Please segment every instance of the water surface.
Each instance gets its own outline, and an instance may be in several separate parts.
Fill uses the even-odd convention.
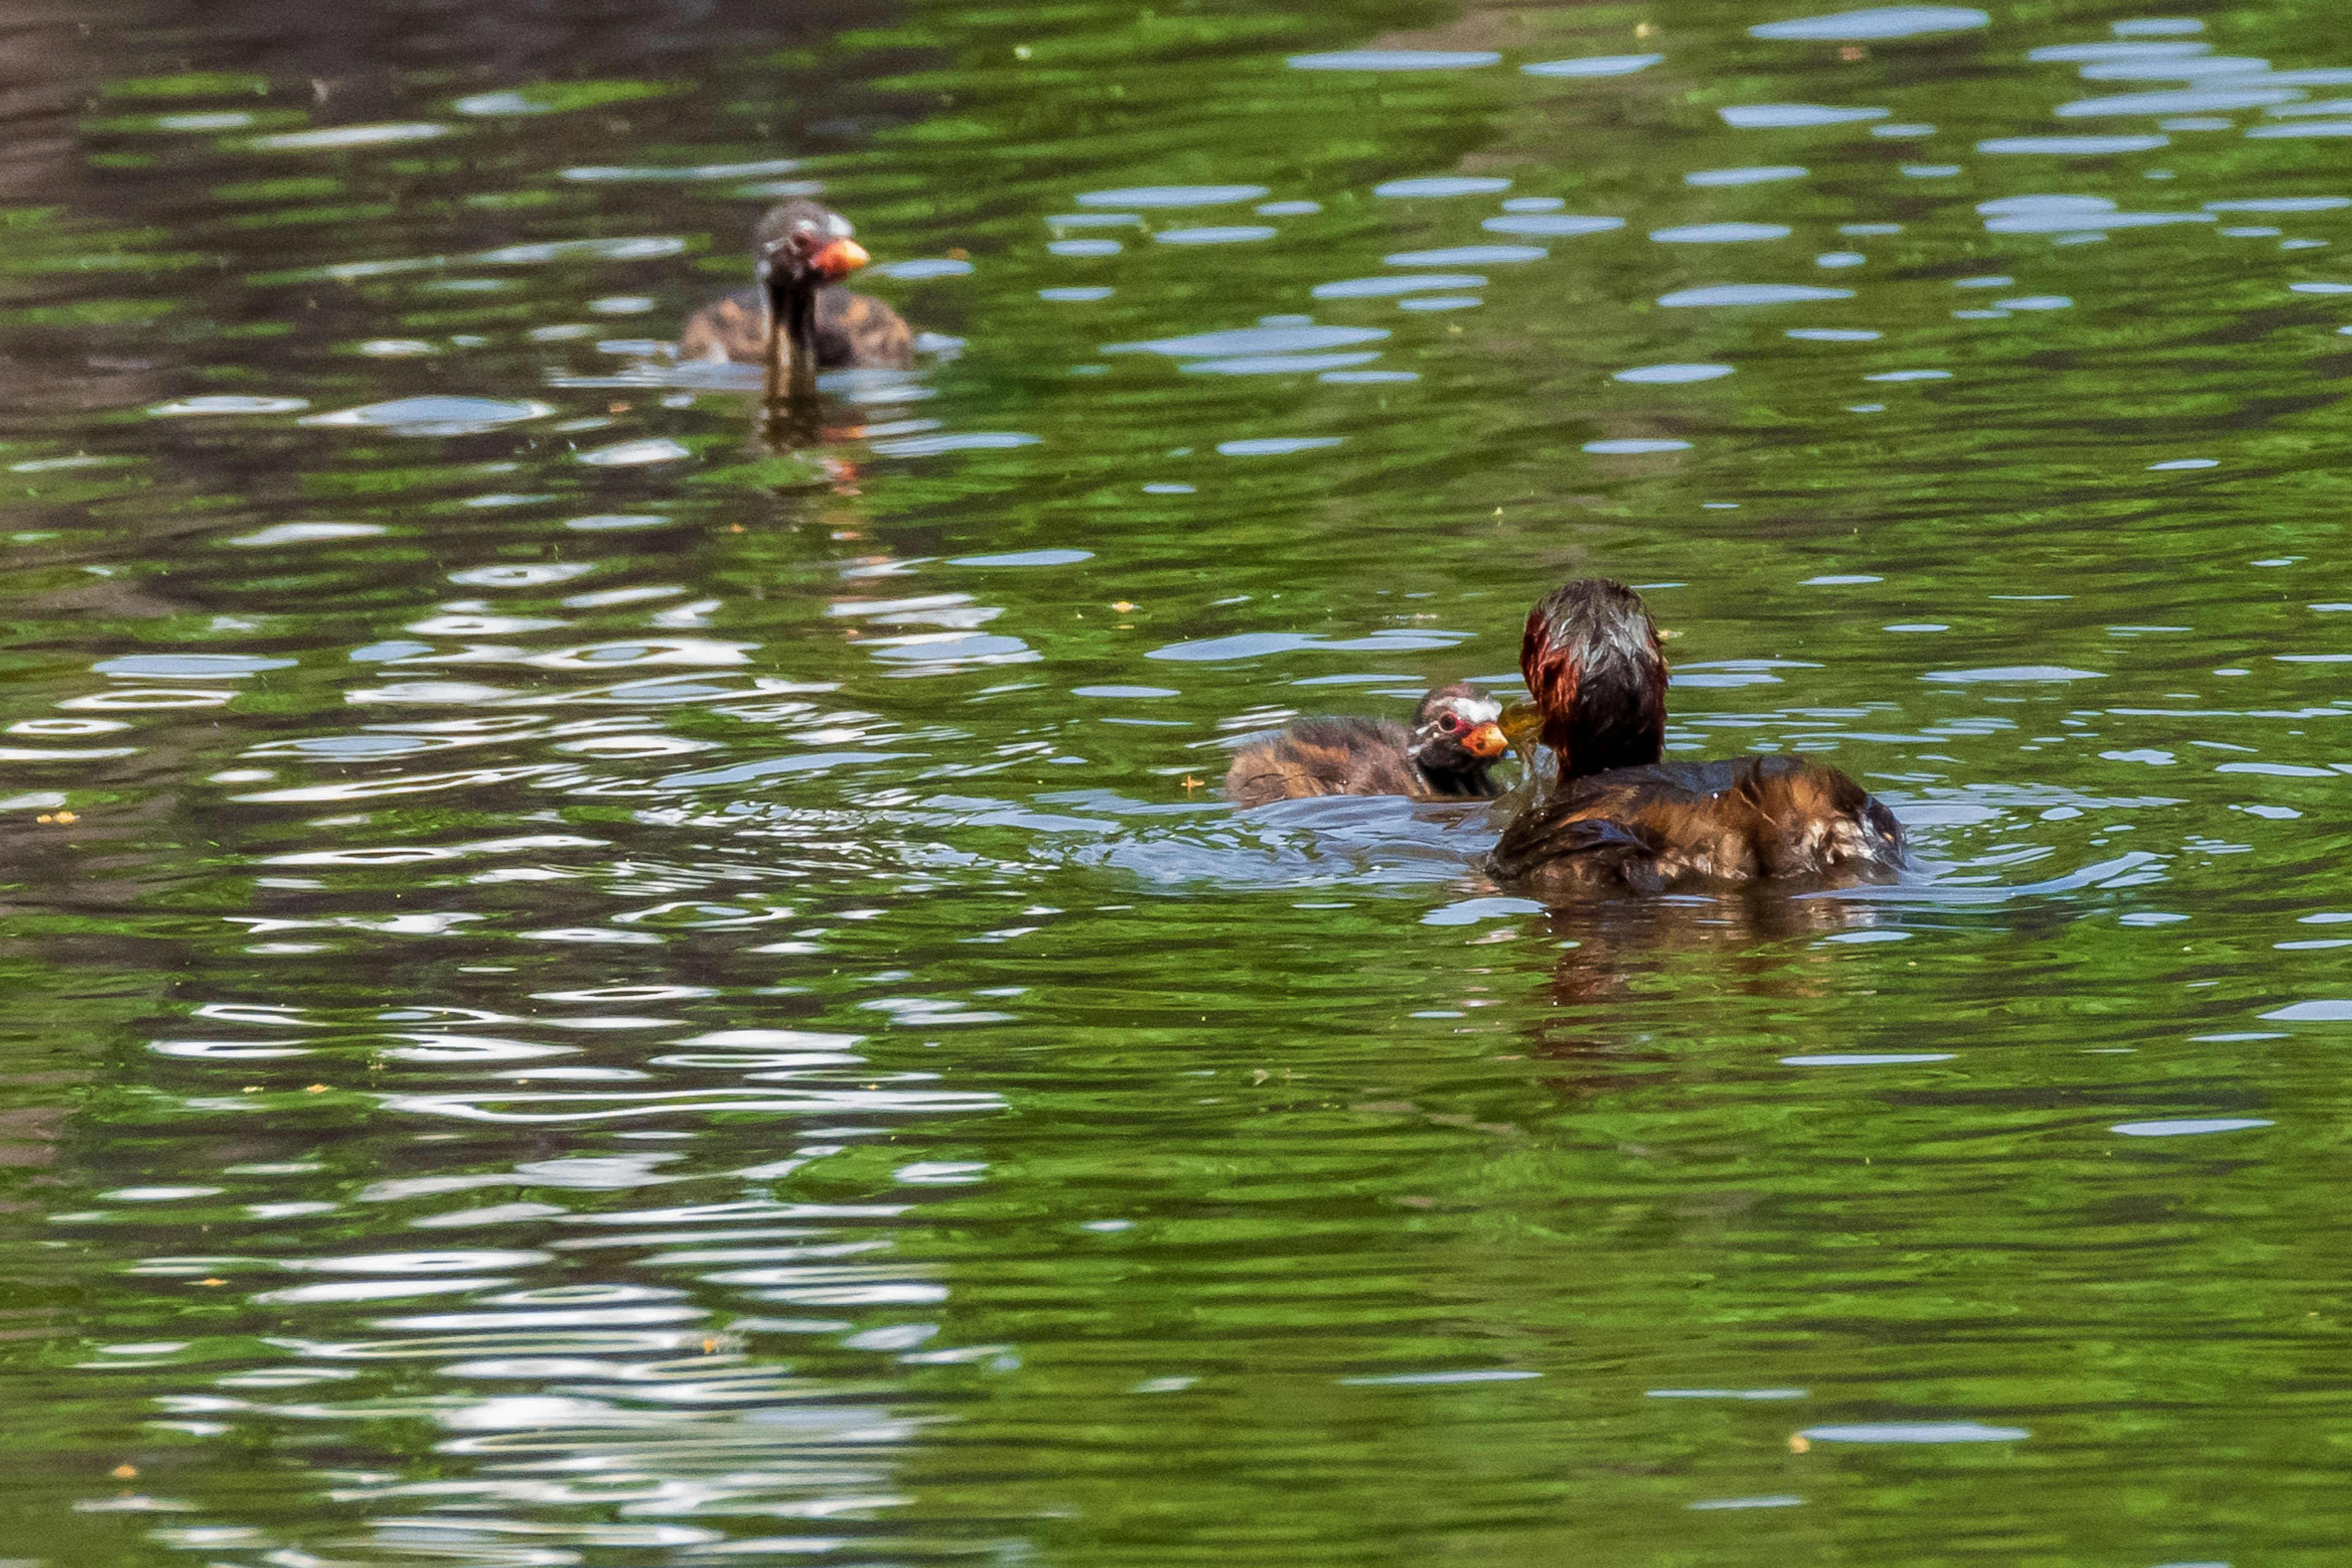
[[[2326,1564],[2346,1537],[2342,1186],[2347,628],[2341,405],[2352,319],[2352,68],[2329,7],[1894,6],[1829,16],[1768,0],[1628,8],[888,4],[307,8],[242,4],[9,16],[0,286],[6,967],[1,1556],[59,1564],[1328,1563]],[[1526,606],[1583,572],[1638,584],[1673,636],[1675,752],[1807,751],[1862,776],[1908,825],[1919,874],[1869,893],[1539,908],[1482,878],[1483,816],[1357,800],[1231,812],[1215,790],[1233,743],[1300,712],[1389,713],[1464,675],[1510,688]],[[749,222],[797,192],[838,203],[880,262],[866,279],[928,336],[916,372],[829,376],[823,438],[771,450],[740,373],[663,356],[686,312],[743,279]]]

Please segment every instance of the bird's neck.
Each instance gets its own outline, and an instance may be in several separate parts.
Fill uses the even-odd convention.
[[[1587,679],[1571,686],[1565,703],[1547,706],[1542,738],[1559,760],[1559,778],[1564,781],[1622,767],[1648,765],[1662,759],[1664,724],[1664,691],[1654,687]]]
[[[788,285],[770,289],[770,315],[766,360],[766,393],[772,401],[812,397],[815,389],[816,355],[815,340],[815,290],[803,286]]]
[[[1474,762],[1467,766],[1457,770],[1447,770],[1435,765],[1425,757],[1415,756],[1412,763],[1430,794],[1441,795],[1477,796],[1487,793],[1487,764],[1483,762]]]
[[[1544,739],[1559,757],[1560,780],[1565,781],[1618,768],[1656,763],[1663,758],[1664,704],[1640,706],[1593,710],[1582,705],[1547,725]]]
[[[1522,655],[1522,672],[1542,717],[1539,739],[1558,755],[1561,782],[1616,768],[1655,763],[1663,757],[1666,671],[1653,637],[1621,637],[1556,641],[1536,618],[1531,619]]]

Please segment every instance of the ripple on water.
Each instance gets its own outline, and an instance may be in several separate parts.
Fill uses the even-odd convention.
[[[277,524],[246,534],[233,537],[226,542],[236,546],[255,548],[328,542],[383,535],[389,531],[382,524],[323,521]]]
[[[1304,650],[1397,652],[1454,647],[1467,638],[1468,634],[1420,628],[1382,628],[1359,637],[1333,637],[1313,633],[1278,632],[1241,633],[1213,638],[1166,645],[1146,652],[1149,658],[1187,662],[1239,661]]]
[[[430,437],[476,434],[552,415],[552,405],[530,400],[503,400],[458,395],[434,395],[404,398],[307,416],[299,423],[318,427],[384,429],[404,437]]]
[[[2312,1022],[2352,1022],[2352,1000],[2325,999],[2298,1003],[2261,1014],[2260,1017],[2267,1021]]]
[[[1344,437],[1264,437],[1235,439],[1219,443],[1215,448],[1221,455],[1251,457],[1255,456],[1278,456],[1337,447],[1343,443]]]
[[[1381,341],[1391,336],[1390,329],[1318,325],[1305,317],[1275,319],[1256,327],[1208,331],[1173,338],[1102,345],[1101,353],[1149,353],[1172,356],[1236,356],[1293,353]]]
[[[673,439],[662,437],[625,441],[576,454],[576,460],[588,466],[607,468],[637,467],[677,461],[692,457],[691,449]]]
[[[499,564],[464,569],[448,574],[448,581],[461,585],[502,588],[529,588],[567,581],[596,570],[594,563],[575,562]]]
[[[872,449],[879,455],[897,457],[929,456],[959,451],[1011,449],[1040,444],[1042,437],[1031,434],[1013,432],[961,432],[873,441]]]
[[[1718,112],[1727,124],[1737,129],[1777,129],[1803,128],[1887,119],[1891,111],[1882,107],[1841,107],[1805,103],[1770,103],[1721,108]]]
[[[1828,1053],[1790,1056],[1778,1058],[1782,1065],[1807,1067],[1883,1066],[1924,1064],[1954,1060],[1957,1054],[1943,1052],[1922,1053]]]
[[[1387,265],[1404,267],[1475,267],[1530,262],[1547,258],[1549,251],[1539,247],[1500,245],[1470,245],[1443,248],[1391,253],[1382,258]]]
[[[1993,200],[1979,204],[1976,210],[1984,217],[1987,232],[2014,234],[2087,232],[2216,222],[2211,212],[2130,213],[2116,210],[2115,203],[2107,198],[2067,195],[2030,195]]]
[[[390,145],[437,139],[451,134],[455,127],[433,122],[404,122],[352,125],[309,131],[277,133],[252,138],[246,144],[262,151],[339,151]]]
[[[1811,171],[1803,166],[1787,165],[1765,165],[1696,171],[1685,174],[1684,182],[1689,185],[1702,187],[1735,186],[1790,181],[1807,177]]]
[[[2285,213],[2327,211],[2352,206],[2352,197],[2324,195],[2251,198],[2205,202],[2205,210],[2216,213],[2245,212],[2250,213]]]
[[[1373,192],[1376,196],[1400,198],[1421,197],[1451,197],[1479,195],[1498,194],[1510,188],[1513,183],[1509,178],[1480,176],[1446,175],[1391,180],[1376,185]]]
[[[297,659],[253,655],[187,652],[123,656],[100,661],[90,668],[96,672],[112,677],[156,679],[239,679],[274,670],[295,667]]]
[[[801,167],[800,160],[786,158],[741,162],[681,165],[579,166],[562,170],[562,178],[580,183],[642,183],[727,181],[772,177],[793,173]]]
[[[1310,373],[1368,363],[1381,357],[1377,352],[1349,353],[1245,356],[1229,359],[1193,361],[1181,366],[1185,374],[1206,374],[1234,375],[1255,375]],[[1413,299],[1402,301],[1403,308],[1442,308],[1454,302],[1444,296],[1433,299]]]
[[[1652,230],[1649,237],[1652,240],[1665,243],[1726,243],[1767,240],[1787,237],[1793,231],[1786,225],[1740,222],[1720,222]]]
[[[1488,232],[1530,237],[1568,237],[1614,231],[1625,227],[1625,220],[1617,217],[1552,213],[1527,213],[1488,217],[1480,226]],[[1388,258],[1392,264],[1401,264],[1394,256]]]
[[[1384,298],[1420,292],[1428,292],[1482,288],[1489,281],[1484,275],[1439,273],[1407,276],[1389,276],[1338,280],[1317,285],[1309,291],[1315,299]]]
[[[1280,230],[1270,225],[1239,225],[1235,226],[1211,226],[1168,229],[1156,232],[1153,237],[1156,243],[1181,245],[1216,245],[1247,243],[1276,237]]]
[[[1047,567],[1074,564],[1094,558],[1094,552],[1078,549],[1041,549],[1032,551],[984,555],[973,555],[950,558],[948,563],[971,567]]]
[[[2210,54],[2211,45],[2202,42],[2170,42],[2105,41],[2087,43],[2040,46],[2029,50],[2026,58],[2036,63],[2085,63],[2139,60],[2168,60]]]
[[[1896,1422],[1822,1426],[1803,1429],[1800,1435],[1813,1442],[1891,1445],[1923,1445],[2014,1441],[2031,1436],[2027,1429],[1971,1422],[1906,1423]]]
[[[146,413],[154,417],[218,416],[264,415],[297,412],[310,405],[307,398],[253,395],[210,395],[180,399],[151,406]]]
[[[1927,672],[1918,678],[1925,681],[1955,684],[2030,684],[2063,682],[2105,679],[2102,673],[2061,666],[2041,665],[2021,665]]]
[[[2297,87],[2185,87],[2175,91],[2126,91],[2100,99],[2076,99],[2050,111],[2063,120],[2097,120],[2105,115],[2216,115],[2242,108],[2266,108],[2273,103],[2292,103],[2304,95]]]
[[[910,280],[919,280],[971,275],[976,270],[971,261],[951,258],[919,258],[877,265],[870,269],[875,276]]]
[[[1258,200],[1269,194],[1267,187],[1253,184],[1221,185],[1163,185],[1129,187],[1078,194],[1075,199],[1080,205],[1149,208],[1175,208],[1230,205]]]
[[[1292,68],[1324,70],[1410,71],[1460,70],[1491,66],[1500,62],[1500,54],[1487,51],[1391,50],[1364,49],[1291,56],[1286,62]]]
[[[1607,77],[1634,74],[1662,61],[1665,58],[1659,54],[1636,54],[1575,58],[1528,64],[1521,67],[1522,73],[1532,76],[1554,78]]]
[[[1774,40],[1842,42],[1888,40],[1987,27],[1991,20],[1987,12],[1976,8],[1943,5],[1899,5],[1865,8],[1753,26],[1748,30],[1753,37]]]
[[[2034,155],[2075,157],[2126,153],[2157,150],[2170,145],[2170,137],[2160,134],[2105,136],[2026,136],[1994,138],[1978,142],[1977,151],[1994,155]]]

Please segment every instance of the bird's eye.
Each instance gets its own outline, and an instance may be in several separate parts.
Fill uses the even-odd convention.
[[[1448,734],[1457,732],[1463,728],[1463,721],[1457,716],[1451,713],[1441,714],[1437,721],[1440,729]]]

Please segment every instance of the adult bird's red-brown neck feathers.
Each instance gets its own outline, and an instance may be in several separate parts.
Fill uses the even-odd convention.
[[[1569,582],[1547,596],[1529,613],[1522,642],[1521,672],[1542,718],[1541,739],[1558,756],[1561,779],[1658,762],[1663,755],[1667,673],[1658,632],[1637,595],[1614,580],[1590,578]]]

